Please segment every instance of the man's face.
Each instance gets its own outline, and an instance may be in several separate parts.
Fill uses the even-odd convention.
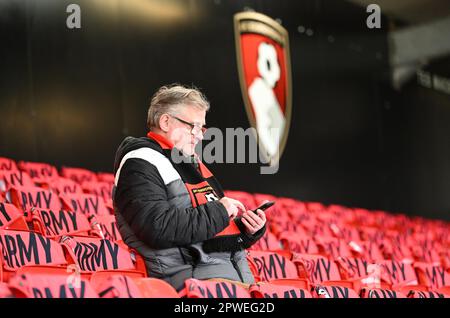
[[[167,133],[168,138],[174,145],[178,149],[182,151],[185,155],[190,156],[194,154],[196,144],[204,138],[201,129],[205,124],[206,111],[201,109],[198,107],[190,105],[186,105],[179,108],[174,116],[170,116],[169,123],[169,130]],[[195,125],[195,129],[187,123]],[[188,123],[181,122],[183,121]]]

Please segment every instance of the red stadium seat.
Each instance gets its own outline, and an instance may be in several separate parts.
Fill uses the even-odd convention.
[[[15,161],[11,159],[3,157],[0,157],[0,171],[11,171],[18,170],[18,168]]]
[[[323,282],[330,281],[340,281],[341,279],[337,265],[331,260],[319,255],[299,254],[294,253],[293,262],[297,265],[298,269],[298,273],[300,278],[306,278],[310,280],[314,284],[319,284]]]
[[[83,191],[80,185],[76,182],[71,179],[60,177],[47,184],[48,187],[56,193],[61,194],[81,194],[84,192]]]
[[[377,244],[371,241],[351,241],[348,245],[353,254],[356,258],[360,258],[365,259],[373,263],[374,263],[379,260],[383,260],[384,258],[382,253],[379,248]]]
[[[383,260],[376,263],[381,265],[381,275],[382,279],[393,285],[394,290],[399,287],[411,285],[418,285],[418,280],[412,265],[407,263],[398,261],[390,260]]]
[[[205,280],[189,279],[185,281],[185,288],[181,292],[181,294],[186,296],[189,298],[250,298],[250,295],[247,289],[246,289],[241,285],[237,283],[229,281],[222,280],[218,281],[212,280]]]
[[[41,209],[60,210],[62,206],[57,194],[51,191],[38,187],[13,187],[10,191],[11,201],[16,207],[26,212],[32,211],[32,208]]]
[[[369,272],[368,267],[372,263],[368,261],[361,258],[340,257],[336,260],[340,273],[341,278],[346,280],[363,278],[368,276],[370,271]]]
[[[28,226],[25,218],[22,212],[19,211],[14,205],[6,203],[0,203],[0,229],[21,230],[28,230]]]
[[[34,183],[27,173],[22,171],[17,170],[9,171],[1,171],[0,169],[0,191],[5,192],[11,187],[13,186],[24,187],[34,187],[35,185]]]
[[[441,261],[440,262],[443,267],[447,270],[450,270],[450,251],[445,251],[440,253],[440,257]]]
[[[281,242],[277,239],[275,235],[270,232],[271,231],[267,230],[260,240],[258,240],[255,244],[250,247],[250,251],[251,250],[270,251],[271,249],[273,251],[282,249],[282,247]]]
[[[407,296],[409,298],[450,298],[450,296],[446,296],[445,294],[435,291],[416,291],[412,290]]]
[[[253,251],[249,251],[249,255],[248,258],[250,263],[249,264],[253,274],[254,274],[256,282],[263,281],[269,281],[277,279],[294,278],[298,278],[298,275],[295,264],[288,259],[284,256],[278,253],[273,252]]]
[[[313,298],[359,298],[358,294],[352,289],[348,288],[349,287],[337,286],[332,286],[316,285],[313,289],[312,294]]]
[[[87,216],[92,214],[97,215],[106,215],[111,214],[106,206],[103,198],[95,195],[87,194],[64,194],[59,196],[63,203],[64,209],[87,215]]]
[[[295,233],[298,235],[308,236],[308,235],[305,230],[302,226],[294,222],[288,217],[285,217],[281,218],[271,219],[267,221],[270,227],[271,232],[280,239],[283,234],[287,232],[290,233]]]
[[[83,182],[88,181],[97,181],[97,177],[95,173],[89,170],[82,168],[66,167],[62,167],[61,172],[61,176],[73,180],[81,185]]]
[[[328,237],[320,238],[320,237],[316,239],[316,243],[319,249],[320,254],[331,259],[336,259],[339,257],[351,257],[352,254],[347,244],[341,239],[334,238]]]
[[[444,294],[440,289],[434,290],[430,290],[430,288],[424,285],[419,285],[417,286],[405,286],[398,289],[397,290],[401,292],[409,298],[450,298],[450,294],[448,295]]]
[[[432,242],[428,241],[421,241],[421,242],[414,240],[409,246],[415,261],[423,263],[440,263],[441,259],[438,253],[439,249],[438,247],[434,246]]]
[[[446,298],[450,298],[450,286],[444,286],[446,287],[442,287],[436,290],[435,291],[439,293],[444,294]]]
[[[143,298],[179,298],[178,292],[168,283],[159,279],[146,277],[143,273],[127,271],[100,271],[92,274],[91,278],[91,282],[101,297],[113,297],[132,298],[129,296]],[[111,281],[111,277],[115,277],[115,279]],[[133,286],[133,290],[129,287],[126,286]]]
[[[445,286],[450,286],[450,275],[443,267],[438,264],[428,263],[421,263],[417,262],[413,264],[416,271],[419,282],[419,284],[424,285],[432,289],[438,289]]]
[[[79,267],[81,273],[92,273],[101,270],[142,270],[139,265],[135,254],[129,252],[126,246],[109,240],[89,237],[80,237],[62,237],[61,242],[69,248],[73,254],[76,260],[76,263]]]
[[[400,262],[413,263],[414,259],[410,250],[408,246],[404,243],[393,240],[389,238],[384,238],[382,245],[382,252],[386,260],[387,259],[392,259]]]
[[[257,283],[259,284],[254,284],[250,286],[249,290],[252,298],[312,298],[311,294],[308,289],[299,288],[295,286],[284,285],[268,283]]]
[[[102,298],[143,298],[142,294],[135,282],[131,277],[125,275],[114,274],[103,278],[103,279],[90,279],[91,283],[94,289],[98,294]]]
[[[71,211],[57,210],[59,211],[47,210],[34,210],[32,214],[33,225],[35,230],[44,236],[51,238],[57,238],[63,235],[73,235],[88,236],[90,235],[91,227],[89,222],[86,217],[82,214]]]
[[[108,239],[114,241],[121,241],[122,239],[117,227],[116,219],[114,215],[98,215],[100,216],[95,216],[95,220],[91,220],[91,226],[95,226],[94,222],[98,222],[99,226],[100,224],[100,229],[98,229],[102,232],[100,234],[103,238]]]
[[[323,237],[321,238],[330,237],[334,237],[333,233],[332,232],[327,223],[324,222],[315,218],[311,218],[311,219],[303,221],[301,224],[304,229],[305,229],[307,234],[312,237],[316,238],[317,237]]]
[[[361,292],[361,298],[407,298],[402,292],[393,290],[379,288],[377,289],[367,289],[363,288]]]
[[[318,254],[319,250],[315,242],[312,238],[305,234],[300,234],[293,232],[285,232],[280,235],[280,239],[284,247],[288,249],[289,251],[302,254]]]
[[[378,228],[374,227],[360,226],[358,227],[360,234],[361,240],[363,241],[372,242],[372,243],[377,245],[378,246],[382,245],[385,238],[385,235],[383,231]]]
[[[137,278],[139,279],[134,279],[135,283],[141,291],[142,297],[147,298],[178,298],[180,297],[176,290],[172,286],[166,282],[162,280],[153,278]]]
[[[80,185],[85,193],[93,194],[102,197],[106,200],[112,199],[112,191],[113,183],[103,182],[92,181],[88,182],[84,182]]]
[[[56,167],[46,163],[20,161],[18,165],[19,169],[28,173],[28,174],[34,182],[39,184],[43,183],[47,183],[59,177]]]
[[[14,294],[13,293],[9,287],[8,284],[1,282],[0,283],[0,299],[5,298],[15,298]]]
[[[113,184],[114,184],[115,180],[115,178],[114,174],[110,173],[97,173],[97,177],[98,181],[103,182],[107,182]]]
[[[326,208],[322,203],[318,202],[305,202],[306,206],[306,209],[310,212],[315,213],[322,212],[326,210]]]
[[[81,277],[72,275],[54,274],[39,274],[23,273],[12,277],[9,283],[10,288],[14,293],[16,297],[35,298],[98,298],[97,294],[94,290],[89,282]]]
[[[56,267],[58,268],[65,267],[74,261],[71,257],[66,255],[64,248],[58,243],[36,233],[24,231],[15,231],[2,229],[0,232],[0,247],[3,257],[0,262],[2,273],[2,280],[6,282],[14,272],[26,265],[43,265]]]
[[[130,283],[130,278],[139,291],[139,293],[134,292],[129,294],[136,294],[132,297],[149,298],[179,298],[179,294],[171,285],[164,281],[159,279],[145,277],[144,273],[133,271],[99,271],[92,274],[90,282],[95,286],[106,285],[114,286],[113,282],[111,282],[110,277],[115,276],[122,277],[121,281],[118,282],[119,286],[123,289],[125,283]],[[104,296],[99,290],[100,297],[110,297],[114,295],[114,293],[123,295],[128,298],[128,291],[123,292],[114,291],[111,293],[106,292]],[[126,277],[128,279],[122,279]]]

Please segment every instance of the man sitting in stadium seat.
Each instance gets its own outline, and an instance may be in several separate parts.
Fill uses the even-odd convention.
[[[118,227],[121,235],[126,244],[135,249],[145,258],[149,276],[166,280],[178,290],[182,288],[185,280],[189,278],[203,279],[223,278],[250,284],[255,280],[248,266],[244,249],[250,247],[264,234],[266,219],[263,211],[257,209],[257,214],[245,209],[241,202],[224,196],[221,186],[211,173],[197,157],[194,151],[195,146],[203,137],[206,113],[210,105],[199,90],[177,85],[161,87],[153,96],[148,112],[147,123],[150,131],[145,138],[126,137],[117,150],[115,161],[115,182],[113,197]],[[237,217],[239,210],[243,215]]]

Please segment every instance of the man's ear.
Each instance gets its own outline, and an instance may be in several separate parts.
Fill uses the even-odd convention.
[[[170,116],[167,114],[162,114],[159,120],[159,126],[162,131],[167,132],[168,132],[169,128],[169,124]]]

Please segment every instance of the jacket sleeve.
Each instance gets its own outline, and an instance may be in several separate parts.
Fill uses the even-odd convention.
[[[115,208],[122,216],[137,237],[151,248],[160,249],[188,245],[210,239],[227,227],[229,223],[228,213],[222,203],[218,201],[209,202],[194,208],[181,209],[170,205],[169,203],[165,184],[156,167],[141,159],[128,159],[122,168],[114,197]]]

